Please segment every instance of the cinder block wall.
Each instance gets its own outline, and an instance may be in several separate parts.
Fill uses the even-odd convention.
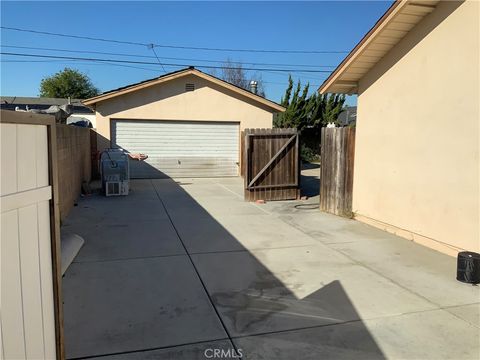
[[[83,181],[89,182],[91,179],[91,154],[90,129],[67,125],[56,124],[57,146],[57,160],[59,184],[59,203],[61,222],[65,219],[81,192],[81,186]]]

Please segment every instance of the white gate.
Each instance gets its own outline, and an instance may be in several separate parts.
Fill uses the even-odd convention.
[[[37,125],[14,123],[5,123],[6,112],[2,110],[1,137],[1,336],[1,350],[3,359],[56,359],[54,288],[52,266],[50,203],[52,196],[52,188],[49,177],[49,158],[48,125],[41,124]]]

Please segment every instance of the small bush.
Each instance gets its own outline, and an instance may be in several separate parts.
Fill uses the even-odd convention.
[[[300,154],[302,161],[307,162],[317,162],[319,161],[319,157],[318,154],[315,153],[315,151],[308,147],[304,144],[303,143],[300,150]]]

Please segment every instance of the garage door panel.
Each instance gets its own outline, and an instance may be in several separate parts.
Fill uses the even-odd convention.
[[[216,123],[177,121],[171,121],[113,120],[112,125],[112,141],[114,145],[133,153],[145,153],[150,157],[144,162],[130,161],[130,172],[132,178],[159,178],[167,176],[174,177],[203,177],[238,176],[239,146],[239,123]]]
[[[228,176],[224,174],[236,174],[237,170],[237,165],[233,166],[231,161],[226,161],[222,163],[221,161],[216,162],[196,160],[192,163],[188,163],[185,159],[181,161],[181,164],[178,164],[175,159],[162,159],[162,161],[153,161],[149,160],[145,162],[130,161],[130,170],[134,178],[164,178],[169,176],[178,177],[205,177]]]
[[[159,139],[153,139],[149,140],[142,140],[142,144],[128,143],[123,143],[123,145],[137,148],[152,147],[157,149],[161,152],[171,150],[175,151],[180,149],[177,148],[177,142],[173,140],[165,141],[160,142],[164,145],[170,145],[170,147],[158,148],[159,143]],[[195,150],[195,146],[201,145],[203,150],[210,149],[219,152],[225,151],[225,148],[230,149],[235,149],[239,146],[235,146],[230,143],[216,142],[214,144],[210,143],[206,143],[203,141],[189,141],[189,147],[185,147],[182,149],[189,150]]]

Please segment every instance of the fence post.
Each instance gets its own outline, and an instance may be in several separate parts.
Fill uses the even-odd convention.
[[[322,128],[321,137],[321,165],[320,188],[320,201],[319,206],[320,210],[337,215],[348,217],[352,217],[352,202],[353,180],[355,137],[355,128],[345,127],[343,128]]]

